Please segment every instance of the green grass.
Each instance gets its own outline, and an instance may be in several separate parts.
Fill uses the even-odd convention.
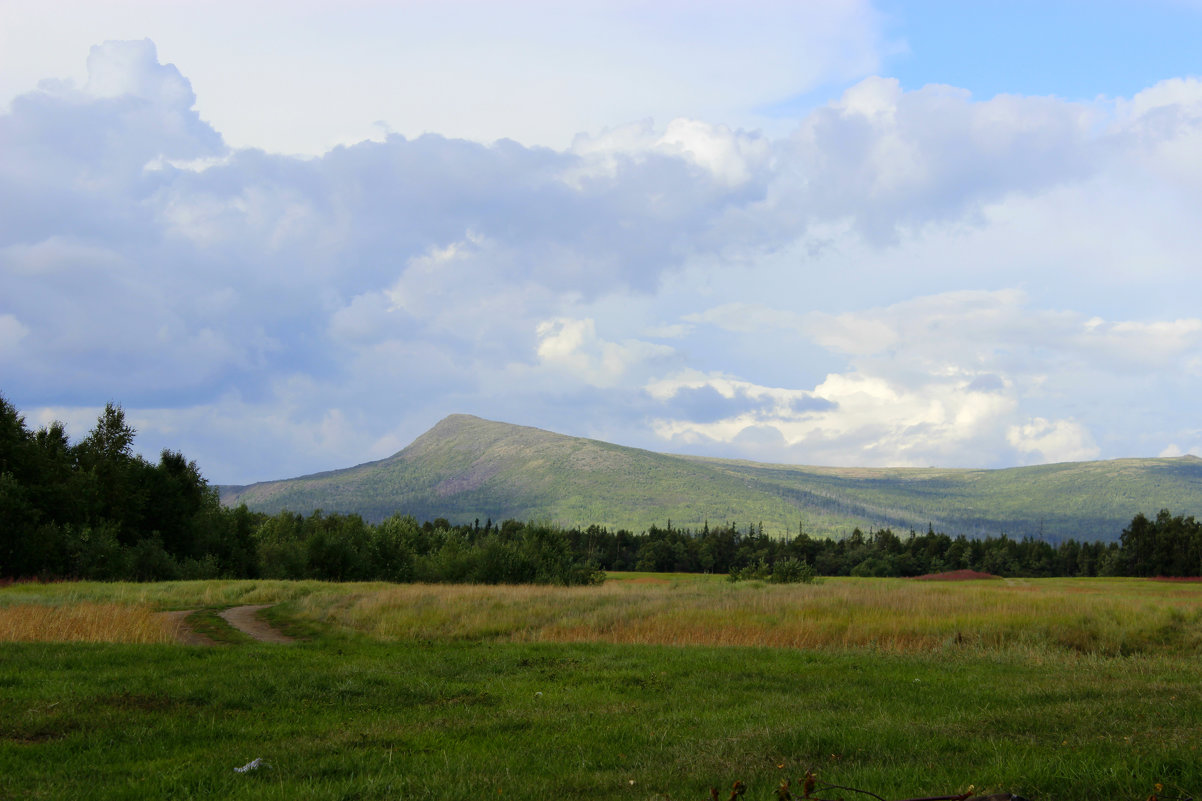
[[[339,587],[346,593],[352,586],[359,591],[392,586],[384,583],[364,583],[352,585],[336,585],[320,581],[248,580],[210,580],[143,583],[121,582],[76,582],[20,583],[0,588],[0,606],[34,603],[61,605],[84,601],[152,604],[163,610],[189,609],[198,607],[221,608],[238,605],[276,603],[300,598]]]
[[[1144,799],[1162,782],[1168,795],[1197,794],[1202,787],[1197,731],[1202,715],[1202,659],[1164,647],[1133,656],[1108,656],[1062,647],[895,653],[870,647],[801,649],[511,641],[501,636],[380,640],[311,612],[382,592],[379,586],[312,584],[273,610],[277,620],[296,619],[309,639],[284,647],[251,643],[215,648],[151,645],[0,644],[0,799],[246,798],[283,799],[706,799],[711,787],[746,781],[749,799],[773,799],[779,782],[815,769],[823,781],[867,789],[887,798],[951,794],[968,789],[1013,791],[1034,799]],[[1183,604],[1182,587],[1149,582],[1123,590],[1134,604],[1163,595],[1170,606]],[[214,593],[239,594],[222,583],[199,583],[162,593],[171,602],[193,603]],[[671,599],[717,586],[694,582],[633,587]],[[132,584],[81,587],[94,597],[135,595]],[[781,588],[761,587],[736,592],[782,602]],[[257,757],[270,766],[245,774],[233,770]],[[863,579],[846,585],[874,591],[884,584]],[[834,581],[814,589],[840,593]],[[1071,591],[1069,584],[1031,591]],[[973,595],[972,586],[944,590]]]
[[[282,510],[358,513],[375,522],[397,511],[424,520],[445,517],[456,524],[491,519],[546,520],[564,526],[598,525],[640,531],[652,525],[699,528],[706,524],[763,524],[766,533],[792,536],[802,524],[809,535],[840,536],[857,527],[925,531],[929,525],[952,535],[1069,538],[1086,541],[1114,540],[1137,513],[1154,514],[1164,507],[1182,515],[1202,515],[1202,461],[1193,457],[1056,464],[1000,470],[820,468],[674,456],[453,414],[394,457],[350,468],[245,487],[221,487],[223,502],[272,513]]]

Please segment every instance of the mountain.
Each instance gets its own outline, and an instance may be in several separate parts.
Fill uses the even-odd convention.
[[[1126,459],[989,470],[922,468],[824,468],[669,455],[462,415],[451,415],[392,457],[346,469],[239,487],[219,487],[222,503],[267,512],[355,512],[374,522],[398,512],[424,520],[442,517],[457,522],[491,519],[544,520],[566,526],[595,524],[641,532],[652,525],[700,528],[706,523],[762,524],[767,533],[840,536],[855,527],[927,530],[928,526],[950,534],[1114,540],[1137,512],[1152,515],[1164,507],[1178,514],[1202,516],[1202,460],[1195,457]]]

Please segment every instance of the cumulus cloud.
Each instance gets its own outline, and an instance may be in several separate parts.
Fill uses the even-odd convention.
[[[1100,403],[1080,393],[1084,385],[1106,394],[1103,404],[1141,392],[1149,379],[1188,372],[1202,348],[1202,320],[1108,322],[1071,312],[1033,308],[1024,292],[1015,290],[941,293],[880,308],[832,315],[812,312],[799,323],[821,347],[850,356],[852,370],[830,374],[810,388],[758,387],[730,376],[694,374],[651,383],[646,391],[661,402],[671,400],[680,390],[707,387],[719,395],[777,399],[777,403],[737,410],[721,417],[660,417],[655,429],[666,441],[692,448],[745,444],[742,431],[773,429],[778,436],[757,439],[757,454],[815,463],[900,465],[980,465],[984,453],[1005,464],[1090,459],[1102,452],[1087,424],[1069,417],[1024,416],[1023,409],[1067,410]],[[747,330],[754,320],[766,335],[792,315],[764,310],[756,316],[728,304],[692,317],[729,330]],[[826,404],[782,405],[784,399],[819,400]]]
[[[1042,418],[1034,418],[1028,422],[1011,427],[1007,432],[1007,440],[1021,452],[1033,457],[1036,462],[1055,462],[1078,461],[1093,459],[1099,454],[1099,450],[1088,430],[1074,421],[1068,420],[1049,421]]]
[[[808,116],[783,150],[782,159],[798,181],[780,188],[780,204],[818,218],[852,220],[862,234],[875,242],[895,241],[899,226],[916,226],[973,215],[987,201],[1013,193],[1037,192],[1062,182],[1087,177],[1096,169],[1099,140],[1092,134],[1101,116],[1095,108],[1048,98],[1002,96],[975,102],[967,91],[933,84],[916,91],[904,92],[895,79],[869,78],[850,88],[840,99]]]
[[[886,20],[867,0],[816,0],[800,3],[760,0],[650,4],[625,0],[578,0],[569,7],[543,1],[499,4],[491,0],[450,0],[440,3],[361,3],[350,9],[331,4],[306,2],[303,13],[284,16],[273,5],[213,0],[201,4],[141,3],[133,14],[87,0],[57,0],[51,11],[26,0],[6,3],[4,48],[0,53],[0,105],[47,74],[36,68],[79,58],[98,31],[162,33],[177,63],[185,64],[202,95],[202,113],[238,147],[312,155],[377,134],[381,123],[412,139],[428,131],[487,143],[508,137],[526,144],[564,148],[575,134],[646,117],[779,122],[773,106],[803,93],[872,74],[889,48],[883,31]]]
[[[961,463],[969,449],[987,444],[994,451],[1000,435],[996,422],[1012,413],[1016,405],[1012,397],[977,390],[961,382],[932,379],[918,386],[908,386],[861,373],[830,375],[810,391],[753,386],[726,378],[706,378],[704,383],[720,394],[737,390],[751,398],[770,401],[750,410],[718,420],[659,419],[654,428],[667,442],[692,449],[756,443],[755,456],[773,461],[798,461],[814,464],[918,466]],[[653,395],[676,394],[668,384],[648,388]],[[697,386],[697,378],[686,385]]]
[[[561,318],[542,321],[537,327],[537,356],[542,364],[571,374],[590,386],[612,387],[634,370],[652,361],[666,359],[674,354],[672,347],[631,339],[620,342],[607,341],[598,337],[594,320]]]
[[[1161,451],[1157,456],[1173,458],[1189,455],[1198,457],[1202,457],[1202,444],[1188,447],[1188,449],[1184,449],[1176,443],[1171,443]]]
[[[583,158],[581,165],[569,175],[569,180],[578,183],[590,177],[602,175],[614,176],[625,161],[639,162],[657,156],[679,159],[709,174],[720,184],[728,188],[737,188],[764,176],[773,154],[771,143],[761,135],[685,118],[678,118],[670,122],[663,131],[657,131],[650,119],[606,131],[596,136],[581,134],[575,138],[570,151]]]

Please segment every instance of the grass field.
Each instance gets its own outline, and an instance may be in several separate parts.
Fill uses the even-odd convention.
[[[285,647],[245,643],[206,648],[157,643],[11,641],[0,644],[0,798],[535,799],[708,799],[710,787],[746,781],[749,799],[774,799],[779,782],[815,770],[822,781],[868,789],[887,799],[1004,789],[1035,799],[1146,799],[1160,782],[1164,799],[1202,790],[1199,614],[1202,586],[1131,580],[1069,580],[940,584],[869,579],[841,580],[800,587],[727,583],[719,578],[619,575],[597,588],[429,587],[270,582],[14,585],[0,590],[0,618],[100,604],[169,609],[279,602],[275,616],[309,639]],[[268,767],[234,772],[258,757]]]

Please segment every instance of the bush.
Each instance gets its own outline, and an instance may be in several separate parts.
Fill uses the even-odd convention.
[[[790,557],[776,563],[769,580],[773,583],[802,583],[809,584],[815,581],[816,574],[814,568],[806,561]]]

